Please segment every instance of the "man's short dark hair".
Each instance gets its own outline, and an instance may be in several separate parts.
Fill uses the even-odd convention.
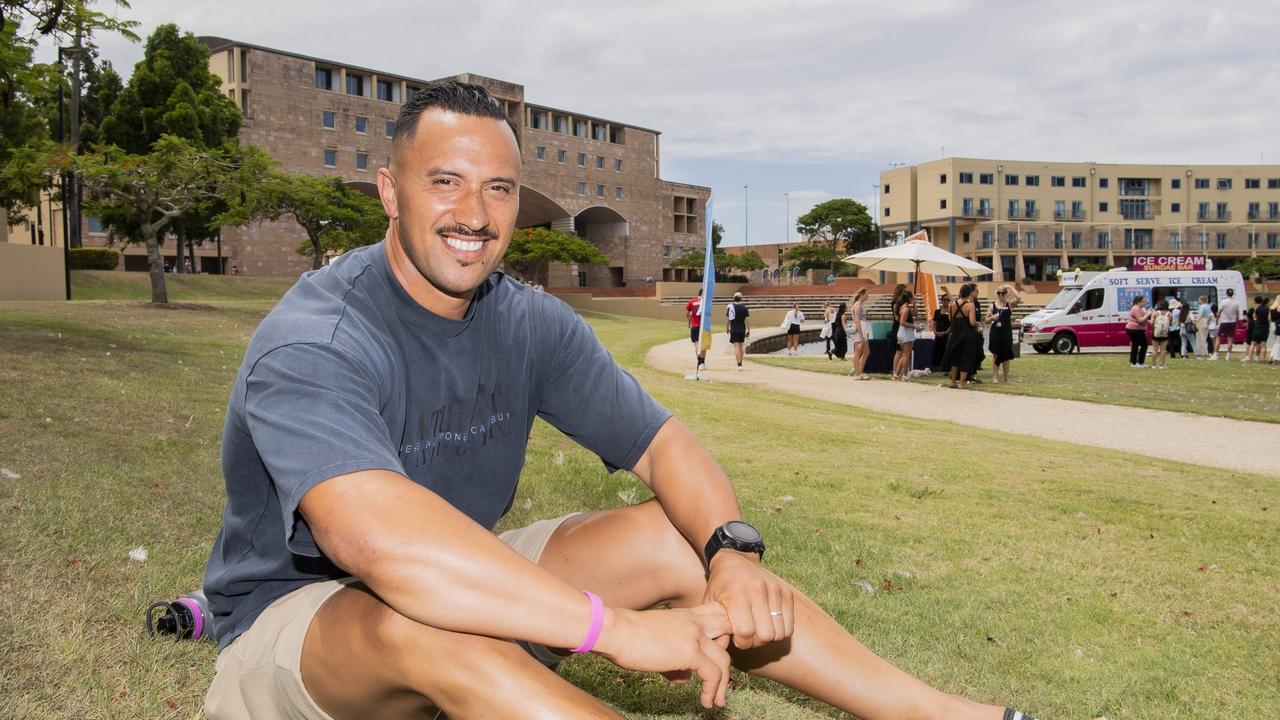
[[[449,80],[431,82],[412,95],[400,110],[393,134],[393,152],[397,151],[413,138],[420,115],[426,110],[437,109],[475,117],[490,118],[506,122],[519,144],[519,134],[516,126],[506,114],[501,104],[481,86]]]

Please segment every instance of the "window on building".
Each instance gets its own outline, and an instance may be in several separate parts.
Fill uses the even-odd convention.
[[[317,67],[315,71],[314,88],[329,91],[333,90],[334,72],[330,69]]]
[[[579,181],[577,184],[577,193],[580,195],[587,195],[587,186],[585,182]]]
[[[1065,176],[1051,176],[1051,187],[1065,187]]]
[[[1097,249],[1108,249],[1109,243],[1109,232],[1105,231],[1097,232]]]
[[[336,129],[336,111],[322,111],[322,127],[326,129]]]
[[[1036,247],[1036,231],[1028,231],[1024,233],[1025,248],[1032,249]]]
[[[605,185],[601,184],[596,184],[596,196],[601,198],[605,197],[605,189],[606,191]]]
[[[973,217],[974,211],[973,198],[962,198],[962,217]]]
[[[379,79],[376,85],[376,95],[378,100],[390,102],[399,102],[400,87],[398,82],[390,80],[385,80]]]
[[[346,74],[346,94],[360,96],[366,95],[366,80],[364,76],[352,73]]]
[[[593,122],[591,125],[591,136],[593,140],[603,142],[607,141],[607,133],[606,126],[602,124]]]
[[[1098,209],[1100,213],[1104,213],[1109,211],[1109,203],[1106,201],[1100,201]]]
[[[971,242],[970,233],[967,231],[962,233],[962,240],[964,244],[968,244]]]
[[[250,90],[242,88],[240,102],[243,117],[250,117]]]
[[[1208,178],[1194,178],[1194,189],[1209,189],[1210,185],[1210,182]]]
[[[577,137],[587,138],[589,129],[587,120],[573,119],[573,135]]]
[[[623,188],[620,186],[614,186],[614,194],[615,200],[623,200]]]
[[[663,257],[670,257],[671,251],[671,245],[663,245],[662,248],[661,253]]]
[[[406,85],[406,98],[410,99],[418,92],[423,88],[412,85]]]
[[[108,233],[101,219],[95,216],[85,215],[88,233],[92,235],[104,235]]]
[[[994,243],[994,233],[990,230],[983,230],[981,236],[981,249],[990,249]]]
[[[1065,201],[1061,200],[1054,200],[1054,219],[1060,220],[1066,218],[1066,210]]]
[[[1280,249],[1280,233],[1276,232],[1268,232],[1266,236],[1266,247],[1273,250]]]
[[[385,122],[385,134],[388,139],[392,138],[394,136],[395,122],[389,120]]]
[[[552,128],[553,132],[561,134],[567,134],[568,130],[568,119],[566,116],[558,114],[553,114],[552,119]]]
[[[939,183],[942,184],[947,184],[947,175],[946,173],[942,173],[939,177]]]
[[[586,153],[577,153],[577,165],[580,167],[586,167]]]
[[[696,233],[698,224],[697,217],[699,203],[696,198],[677,196],[673,196],[673,228],[676,233]]]
[[[1016,199],[1012,199],[1008,201],[1008,218],[1015,218],[1019,217],[1021,213],[1020,208],[1020,201]]]
[[[1269,178],[1267,182],[1267,189],[1280,189],[1280,178]]]
[[[1207,232],[1199,232],[1197,238],[1197,245],[1198,249],[1203,250],[1208,249],[1208,237],[1209,237]]]
[[[241,83],[248,83],[248,51],[244,49],[241,49],[239,54],[240,66],[239,78]]]
[[[886,206],[883,210],[883,216],[886,217],[890,217],[890,208]]]
[[[358,115],[354,117],[354,129],[357,134],[367,134],[367,124],[368,120],[367,117]]]
[[[356,169],[362,171],[368,171],[368,159],[369,157],[367,152],[355,152],[355,159]]]
[[[596,169],[604,169],[605,165],[606,158],[603,156],[596,156]]]
[[[1260,202],[1249,202],[1247,208],[1248,220],[1258,220],[1261,214]]]
[[[1098,178],[1098,188],[1105,189],[1109,187],[1109,178]]]
[[[1223,250],[1227,249],[1228,243],[1228,233],[1224,232],[1218,232],[1216,235],[1216,249]]]
[[[1039,183],[1040,179],[1038,175],[1027,175],[1025,178],[1025,186],[1039,186],[1040,182]]]
[[[625,129],[623,128],[611,125],[609,129],[609,142],[615,144],[625,144]]]
[[[1170,249],[1181,249],[1181,236],[1179,231],[1170,231],[1169,237]]]
[[[1280,202],[1276,202],[1268,202],[1267,219],[1270,220],[1275,220],[1280,219]]]
[[[563,164],[566,162],[567,154],[566,150],[562,149],[558,149],[556,154],[558,163]]]
[[[973,184],[973,172],[960,172],[959,175],[958,182],[962,184]]]
[[[325,167],[332,168],[336,168],[337,164],[337,148],[325,148],[323,151],[323,163]]]
[[[946,209],[947,207],[947,200],[946,198],[942,198],[939,202],[940,202],[939,207],[941,209]]]
[[[979,176],[979,184],[986,185],[994,185],[994,175],[990,173],[981,173]]]
[[[545,130],[548,128],[548,116],[546,111],[536,110],[531,109],[529,115],[529,127],[534,129]]]
[[[1245,178],[1245,189],[1261,189],[1261,182],[1260,178]]]
[[[1216,209],[1216,216],[1218,220],[1229,220],[1230,216],[1227,202],[1218,202]]]
[[[1210,204],[1207,202],[1198,202],[1197,219],[1201,220],[1205,220],[1209,218],[1210,212],[1209,208]]]
[[[1217,178],[1217,190],[1230,190],[1232,187],[1232,178]]]
[[[1170,182],[1171,189],[1181,189],[1181,179],[1177,178],[1173,178]]]
[[[1071,233],[1071,249],[1082,249],[1084,242],[1084,236],[1083,232],[1076,231]]]
[[[1018,231],[1007,231],[1006,242],[1007,249],[1016,249],[1018,245]]]
[[[1072,201],[1071,210],[1071,218],[1077,220],[1084,219],[1085,212],[1083,205],[1083,201]]]
[[[1179,213],[1181,208],[1180,207],[1180,202],[1170,202],[1170,213]]]
[[[886,183],[884,186],[884,188],[883,192],[885,195],[890,194],[890,184]]]
[[[1020,176],[1015,174],[1010,174],[1005,176],[1005,184],[1008,186],[1015,186],[1019,185]]]
[[[1086,178],[1083,176],[1072,176],[1072,187],[1077,188],[1082,188],[1087,187]]]
[[[542,146],[537,146],[535,151],[536,159],[542,161],[540,160],[545,160],[546,147]]]
[[[1260,241],[1260,234],[1254,231],[1250,231],[1247,235],[1247,249],[1253,250],[1258,248]]]
[[[614,160],[614,168],[615,172],[622,172],[623,166],[623,160],[619,158]]]
[[[1027,199],[1025,202],[1025,217],[1032,219],[1038,217],[1036,202],[1034,199]]]

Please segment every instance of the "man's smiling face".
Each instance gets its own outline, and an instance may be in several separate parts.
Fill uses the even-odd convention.
[[[474,291],[499,265],[512,236],[519,207],[520,153],[513,133],[505,121],[430,108],[421,113],[412,139],[397,150],[390,169],[379,172],[379,188],[384,206],[392,220],[389,239],[401,252],[389,247],[389,257],[407,291],[430,310],[451,317],[459,306],[464,310]],[[396,261],[403,257],[412,267]]]

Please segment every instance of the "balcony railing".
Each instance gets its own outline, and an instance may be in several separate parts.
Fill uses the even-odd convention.
[[[976,207],[968,206],[962,208],[961,216],[965,218],[987,219],[991,219],[992,215],[991,207]]]
[[[1065,210],[1060,211],[1056,210],[1054,212],[1054,220],[1059,221],[1082,221],[1086,220],[1086,213],[1082,210],[1073,210],[1069,211]]]
[[[1040,214],[1038,209],[1025,209],[1013,210],[1011,209],[1009,213],[1009,220],[1033,220],[1038,219]]]
[[[1258,211],[1249,211],[1248,216],[1248,220],[1253,221],[1273,222],[1280,221],[1280,212],[1269,212],[1260,210]]]
[[[1230,222],[1231,213],[1228,210],[1227,212],[1209,213],[1197,213],[1197,220],[1200,222],[1210,223],[1219,222]]]
[[[1126,220],[1153,220],[1155,213],[1150,209],[1129,209],[1121,208],[1121,217]]]

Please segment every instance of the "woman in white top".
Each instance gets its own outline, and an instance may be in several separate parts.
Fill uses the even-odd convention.
[[[793,303],[791,310],[787,313],[781,326],[786,329],[787,341],[786,349],[788,355],[798,355],[798,350],[801,324],[805,319],[804,313],[798,308],[798,303]]]
[[[851,357],[852,368],[850,374],[854,376],[854,380],[867,380],[871,379],[864,373],[865,364],[869,355],[869,346],[870,332],[869,323],[866,319],[866,309],[865,304],[868,293],[867,288],[860,288],[854,295],[852,299],[852,308],[849,335],[855,345]]]
[[[832,346],[834,334],[833,323],[835,316],[835,310],[831,305],[830,300],[823,303],[823,323],[819,337],[825,340],[825,353],[830,361],[832,358]]]

